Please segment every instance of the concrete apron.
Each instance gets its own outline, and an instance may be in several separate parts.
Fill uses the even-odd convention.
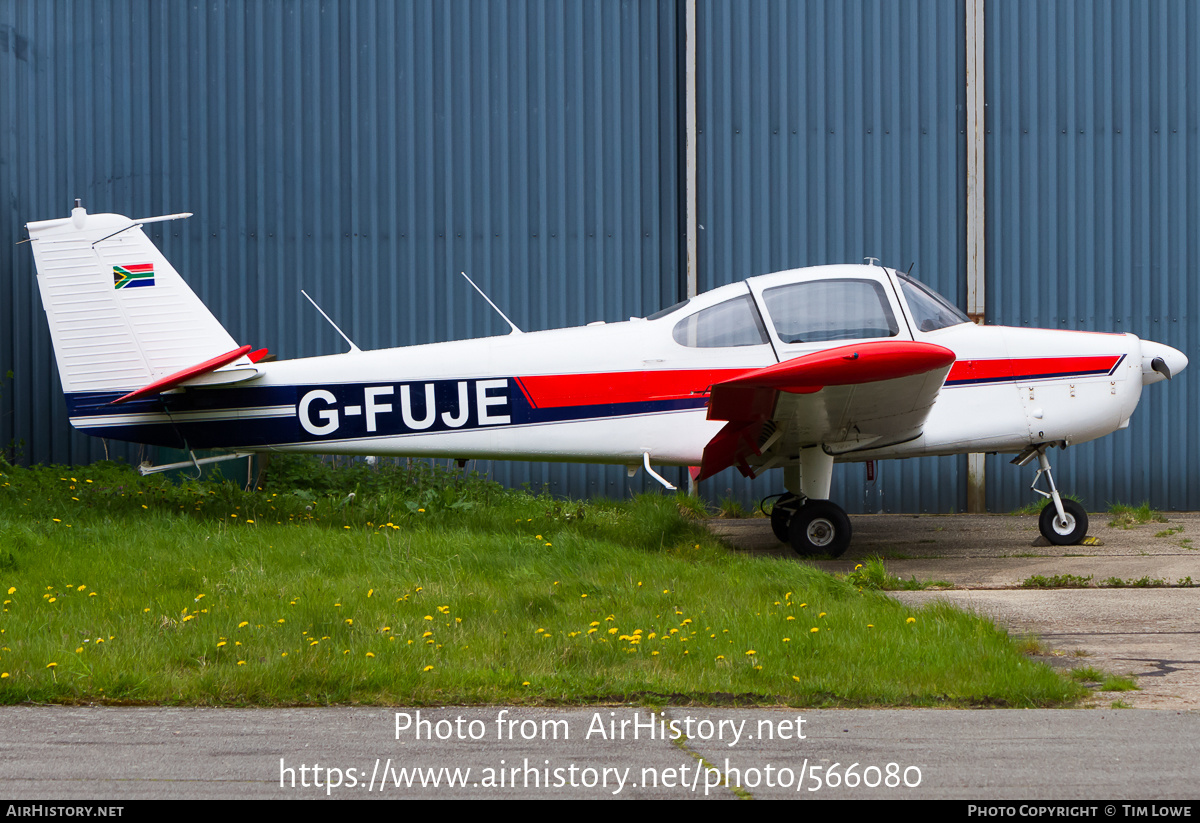
[[[1091,513],[1089,535],[1097,543],[1064,547],[1050,545],[1038,533],[1036,517],[1007,515],[851,515],[854,537],[849,551],[836,561],[802,561],[826,571],[843,574],[868,557],[882,557],[889,572],[903,579],[938,580],[951,584],[950,590],[891,593],[899,600],[918,605],[940,598],[987,616],[1016,635],[1037,635],[1046,653],[1037,658],[1059,668],[1092,666],[1108,673],[1136,676],[1140,691],[1096,693],[1093,704],[1107,706],[1118,700],[1137,708],[1200,709],[1200,513],[1167,513],[1167,521],[1122,528],[1109,525],[1110,514]],[[711,520],[710,529],[739,551],[796,558],[789,548],[777,542],[765,517],[739,520]],[[1089,589],[1023,589],[1022,582],[1036,575],[1091,577]],[[1111,588],[1099,585],[1108,579],[1164,581],[1168,586]],[[1196,588],[1182,587],[1188,577]]]

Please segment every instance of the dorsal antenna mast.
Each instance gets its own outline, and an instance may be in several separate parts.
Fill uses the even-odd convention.
[[[523,333],[496,305],[470,277],[463,271],[461,274],[470,284],[501,317],[511,328],[511,333],[518,334]]]

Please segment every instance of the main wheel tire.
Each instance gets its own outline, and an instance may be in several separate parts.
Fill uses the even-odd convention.
[[[1088,516],[1082,505],[1073,500],[1062,500],[1066,521],[1065,525],[1058,523],[1057,508],[1051,503],[1044,507],[1039,518],[1039,531],[1052,545],[1076,545],[1086,536],[1088,527]]]
[[[790,524],[797,511],[802,508],[802,503],[799,497],[790,493],[785,493],[777,499],[772,508],[770,517],[772,529],[775,535],[781,542],[788,543],[790,539]]]
[[[810,500],[792,517],[789,529],[789,542],[795,552],[802,557],[827,555],[833,558],[841,556],[849,546],[851,535],[851,525],[848,517],[840,507],[828,500]]]

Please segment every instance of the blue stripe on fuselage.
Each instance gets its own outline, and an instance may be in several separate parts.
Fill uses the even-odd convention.
[[[316,443],[584,420],[703,408],[707,397],[570,406],[534,409],[513,378],[470,378],[472,379],[199,389],[132,401],[117,406],[107,405],[125,392],[67,394],[68,413],[77,425],[91,418],[142,415],[168,415],[160,420],[118,419],[104,426],[82,428],[89,435],[177,448],[244,448],[290,443]],[[249,417],[256,410],[268,414],[271,407],[291,407],[270,416]],[[201,420],[207,412],[223,419]]]

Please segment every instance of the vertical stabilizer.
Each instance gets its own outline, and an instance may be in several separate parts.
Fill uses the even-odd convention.
[[[27,223],[36,265],[39,288],[48,321],[63,389],[66,393],[128,391],[237,348],[237,344],[141,229],[140,222],[117,214],[88,214],[78,205],[69,218]]]

